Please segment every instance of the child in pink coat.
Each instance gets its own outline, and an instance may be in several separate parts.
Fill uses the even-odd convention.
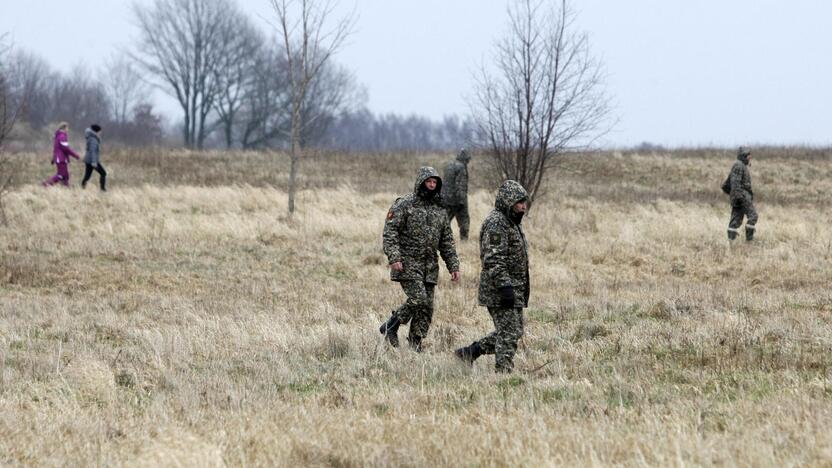
[[[55,134],[53,146],[53,158],[52,163],[56,165],[57,169],[56,175],[43,182],[43,186],[50,186],[56,183],[61,182],[64,186],[68,186],[70,177],[68,167],[70,160],[70,156],[78,160],[80,156],[70,148],[67,135],[68,129],[68,123],[62,122],[59,126]]]

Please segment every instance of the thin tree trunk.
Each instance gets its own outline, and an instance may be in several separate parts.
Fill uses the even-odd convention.
[[[8,226],[8,222],[5,210],[4,200],[3,199],[5,194],[1,192],[0,193],[0,226]]]
[[[186,112],[184,118],[184,122],[183,133],[184,141],[186,148],[191,149],[190,131],[189,133],[190,123],[190,116],[186,109]]]
[[[233,143],[232,138],[233,140],[233,118],[229,118],[225,123],[225,131],[226,149],[229,150],[231,149]]]
[[[298,156],[293,149],[291,157],[290,170],[289,183],[288,204],[288,208],[290,215],[294,213],[295,209],[296,181],[297,170],[298,162]]]
[[[292,126],[291,146],[290,155],[290,169],[288,193],[288,210],[291,216],[295,210],[295,197],[297,189],[296,185],[297,179],[296,181],[299,160],[301,153],[299,121],[299,112],[295,112],[297,117],[293,119]]]

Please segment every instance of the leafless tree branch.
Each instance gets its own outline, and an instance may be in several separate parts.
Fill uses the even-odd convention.
[[[542,181],[563,153],[586,148],[608,131],[611,107],[603,88],[603,67],[591,54],[587,35],[573,32],[575,17],[566,0],[552,6],[546,0],[521,0],[508,7],[509,32],[496,44],[493,67],[484,66],[476,76],[477,86],[471,103],[473,118],[476,124],[478,144],[492,159],[495,169],[503,179],[517,179],[529,192],[531,201],[542,192]]]
[[[277,30],[281,38],[283,53],[287,66],[289,89],[289,104],[291,112],[289,129],[290,147],[290,166],[288,210],[290,214],[294,213],[298,165],[303,153],[303,131],[315,123],[319,116],[309,104],[313,83],[321,74],[332,58],[342,47],[354,28],[355,20],[355,13],[331,22],[335,5],[334,0],[270,0],[276,19]]]
[[[5,149],[5,144],[13,129],[19,115],[20,101],[12,98],[8,76],[9,72],[8,65],[6,58],[12,47],[6,41],[7,35],[3,33],[0,37],[0,225],[7,226],[8,222],[5,206],[6,195],[12,190],[16,173],[16,165],[12,155]]]

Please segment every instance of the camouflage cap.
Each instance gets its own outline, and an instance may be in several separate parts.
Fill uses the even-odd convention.
[[[471,157],[467,149],[465,148],[461,148],[457,156],[457,160],[464,162],[466,162],[470,161]]]
[[[750,148],[743,146],[738,147],[738,151],[737,155],[740,157],[746,157],[752,154],[752,152]]]

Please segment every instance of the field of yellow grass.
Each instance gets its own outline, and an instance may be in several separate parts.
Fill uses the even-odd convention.
[[[455,361],[451,351],[492,330],[487,312],[475,303],[479,263],[476,239],[459,244],[463,280],[453,285],[444,270],[437,291],[436,312],[424,353],[388,349],[376,327],[403,298],[400,288],[389,280],[380,244],[384,215],[395,197],[410,190],[416,169],[424,163],[440,165],[451,155],[316,155],[305,162],[297,214],[286,216],[286,158],[282,155],[121,151],[103,158],[112,177],[108,194],[77,188],[79,166],[73,166],[74,189],[43,189],[36,184],[52,170],[40,155],[22,155],[21,186],[6,200],[10,224],[0,230],[0,465],[239,466],[476,466],[617,465],[634,466],[744,465],[755,466],[826,465],[832,462],[832,216],[832,155],[822,151],[774,149],[760,153],[751,165],[760,220],[756,243],[729,245],[724,235],[730,209],[718,188],[734,159],[727,151],[679,151],[666,154],[598,154],[566,157],[524,223],[530,243],[532,296],[514,375],[495,375],[492,357],[481,358],[471,369]],[[493,203],[494,186],[481,161],[472,161],[471,211],[474,236]]]

